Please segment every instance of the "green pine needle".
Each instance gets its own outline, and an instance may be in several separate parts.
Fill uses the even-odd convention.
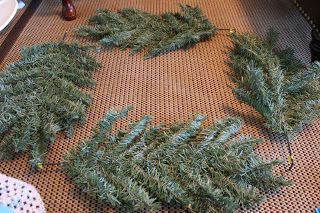
[[[145,58],[148,59],[159,55],[165,53],[179,49],[186,49],[192,47],[197,43],[208,39],[216,33],[217,29],[211,24],[207,18],[202,15],[200,8],[186,5],[180,5],[182,13],[176,13],[168,12],[158,16],[142,11],[135,9],[124,9],[118,12],[113,12],[105,10],[98,10],[96,16],[91,17],[89,26],[82,26],[76,30],[76,34],[83,37],[90,37],[100,41],[103,46],[111,48],[116,47],[123,49],[129,48],[132,50],[132,54],[145,50]]]
[[[234,81],[239,86],[233,90],[238,99],[246,103],[254,108],[264,117],[267,128],[276,133],[284,134],[291,138],[299,132],[305,125],[311,123],[320,116],[320,62],[316,62],[306,67],[298,60],[294,56],[293,49],[278,50],[277,44],[279,33],[271,29],[267,34],[265,39],[259,37],[251,34],[242,34],[234,33],[230,36],[234,44],[234,48],[230,52],[230,65],[234,71]]]
[[[90,105],[91,101],[90,95],[80,90],[79,86],[91,86],[95,84],[91,78],[93,71],[99,66],[93,58],[89,56],[87,52],[88,48],[79,46],[78,44],[68,44],[62,43],[47,43],[33,46],[22,50],[22,58],[15,63],[7,66],[0,74],[0,131],[3,141],[0,145],[0,159],[12,159],[18,154],[26,152],[30,152],[31,157],[30,162],[33,168],[41,167],[51,143],[55,141],[57,132],[61,131],[65,131],[66,135],[71,137],[75,126],[78,122],[83,123],[86,119],[86,108]]]
[[[65,170],[76,185],[93,197],[116,207],[126,208],[129,212],[142,209],[153,210],[158,209],[167,204],[175,204],[196,212],[234,212],[241,207],[251,207],[263,201],[264,193],[270,190],[274,190],[291,184],[282,177],[274,176],[272,172],[273,167],[282,162],[276,161],[267,162],[254,152],[254,146],[262,141],[251,137],[233,138],[239,132],[242,126],[242,121],[238,118],[229,118],[215,122],[210,128],[203,128],[202,123],[207,117],[200,115],[187,124],[164,125],[153,127],[146,127],[151,118],[147,115],[127,130],[117,130],[111,131],[114,123],[128,114],[128,107],[121,111],[111,111],[103,118],[91,139],[79,145],[68,153],[65,159]]]

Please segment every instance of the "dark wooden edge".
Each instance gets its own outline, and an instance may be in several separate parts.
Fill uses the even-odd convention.
[[[24,28],[37,9],[40,4],[41,4],[42,0],[32,0],[23,13],[17,22],[10,31],[3,42],[0,47],[0,64],[2,64],[7,55],[18,38],[22,32]]]
[[[312,62],[317,61],[319,61],[320,63],[320,34],[315,30],[314,29],[311,33],[312,39],[310,43],[311,56],[311,60]]]

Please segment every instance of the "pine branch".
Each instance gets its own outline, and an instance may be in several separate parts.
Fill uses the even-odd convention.
[[[99,40],[102,45],[109,48],[118,47],[122,49],[130,48],[132,51],[132,55],[145,49],[145,59],[151,58],[171,51],[190,48],[199,42],[207,40],[215,34],[217,30],[202,13],[200,8],[186,5],[180,5],[181,13],[176,13],[168,12],[158,16],[142,11],[135,9],[124,9],[116,13],[114,12],[99,9],[96,15],[89,19],[90,26],[82,26],[76,30],[76,34],[83,37],[90,37],[96,40]]]
[[[285,87],[286,88],[286,92],[291,93],[289,94],[299,93],[304,89],[309,86],[310,86],[310,83],[319,83],[320,75],[320,62],[315,62],[315,63],[311,65],[308,69],[303,72],[297,73],[298,74],[292,76],[290,80],[291,81],[288,81]],[[309,90],[312,89],[311,87]]]
[[[75,184],[93,197],[117,207],[124,207],[129,211],[146,209],[150,210],[157,209],[166,204],[177,204],[196,212],[234,212],[242,206],[251,207],[263,201],[264,191],[273,190],[291,184],[282,177],[273,176],[272,171],[273,167],[279,164],[279,161],[266,162],[253,151],[255,145],[261,142],[261,140],[249,137],[233,138],[233,136],[241,130],[242,122],[239,118],[228,118],[214,123],[211,127],[203,128],[202,123],[206,117],[201,115],[196,116],[189,124],[182,123],[170,125],[162,125],[151,128],[146,127],[151,117],[146,116],[126,130],[117,130],[114,136],[110,131],[115,121],[127,115],[129,109],[125,109],[119,112],[111,111],[100,122],[91,139],[79,145],[68,153],[65,159],[65,169]]]
[[[234,43],[234,47],[230,52],[230,61],[229,63],[235,72],[235,83],[239,86],[234,91],[238,98],[256,109],[264,117],[266,125],[272,132],[288,135],[294,135],[303,128],[304,125],[311,123],[320,116],[320,107],[319,103],[320,97],[320,88],[319,84],[320,70],[320,62],[315,62],[306,68],[300,61],[295,58],[292,49],[278,50],[277,43],[279,34],[271,29],[267,34],[265,40],[255,35],[233,33],[231,37]]]
[[[68,137],[72,136],[75,126],[79,123],[84,123],[86,119],[86,108],[90,105],[91,101],[90,95],[80,90],[78,86],[93,86],[94,82],[91,78],[93,71],[99,66],[95,60],[87,54],[88,48],[79,46],[78,44],[68,44],[62,43],[47,43],[33,46],[29,48],[24,48],[21,53],[22,59],[13,64],[7,66],[0,74],[0,133],[3,137],[3,141],[0,145],[0,159],[12,159],[18,153],[30,152],[31,156],[30,162],[33,168],[39,169],[44,161],[50,145],[55,141],[56,135],[59,131],[64,131]]]
[[[293,166],[293,156],[290,144],[293,138],[306,124],[310,124],[315,120],[320,117],[320,84],[319,80],[320,74],[320,63],[316,62],[305,68],[301,61],[295,58],[293,50],[289,48],[282,50],[277,49],[277,44],[279,33],[271,29],[267,34],[265,39],[259,37],[255,35],[234,33],[230,36],[234,43],[234,47],[230,52],[230,65],[233,69],[235,73],[234,82],[239,86],[233,90],[238,99],[246,103],[256,109],[265,118],[265,126],[273,132],[280,134],[285,136],[288,147],[288,152],[289,171]]]

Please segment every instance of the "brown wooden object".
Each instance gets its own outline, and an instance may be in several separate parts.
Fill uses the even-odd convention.
[[[75,18],[76,20],[76,10],[74,5],[72,1],[73,0],[62,0],[62,6],[63,4],[62,12],[62,16],[65,20],[70,21],[74,20]]]

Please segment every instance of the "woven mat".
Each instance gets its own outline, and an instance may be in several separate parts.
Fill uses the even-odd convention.
[[[97,82],[96,88],[87,90],[94,97],[94,104],[89,108],[88,121],[83,127],[78,127],[72,139],[67,139],[61,134],[48,155],[48,162],[60,162],[62,158],[78,141],[88,138],[92,135],[92,130],[96,124],[111,107],[122,107],[130,104],[135,106],[135,110],[131,113],[130,120],[136,120],[146,113],[154,116],[154,123],[187,120],[190,116],[199,113],[209,115],[208,125],[213,119],[223,118],[228,115],[242,116],[246,123],[242,131],[245,134],[265,138],[266,142],[258,147],[257,151],[268,159],[280,158],[285,159],[287,155],[285,146],[280,143],[282,139],[268,133],[263,129],[261,117],[251,108],[238,102],[228,87],[231,83],[228,76],[230,70],[225,63],[227,59],[226,48],[232,45],[226,32],[222,32],[209,41],[201,43],[187,51],[177,51],[146,61],[142,60],[142,53],[129,57],[129,51],[121,51],[117,49],[95,54],[96,59],[104,65],[94,76]],[[281,31],[281,45],[290,46],[295,49],[298,56],[306,62],[310,61],[308,46],[311,28],[289,0],[272,1],[268,0],[112,0],[75,0],[78,16],[77,20],[70,22],[65,22],[60,17],[61,1],[43,1],[8,55],[3,66],[19,58],[19,49],[24,46],[46,41],[56,41],[61,39],[65,31],[69,31],[67,41],[73,41],[72,29],[87,22],[88,17],[92,16],[97,8],[106,8],[114,11],[129,7],[134,7],[158,14],[165,11],[179,11],[178,3],[183,2],[192,5],[199,5],[212,22],[221,28],[234,28],[241,32],[253,32],[262,34],[271,26]],[[296,164],[292,172],[283,173],[287,178],[294,181],[295,185],[268,196],[266,202],[248,212],[313,212],[316,207],[320,207],[320,133],[320,121],[304,130],[292,145],[295,154]],[[1,163],[0,172],[23,180],[37,187],[45,203],[48,212],[115,212],[108,206],[97,202],[78,190],[59,168],[49,168],[40,173],[31,174],[26,155],[12,162]],[[284,172],[284,168],[279,167],[274,173],[280,174]],[[176,208],[172,207],[170,213]]]

